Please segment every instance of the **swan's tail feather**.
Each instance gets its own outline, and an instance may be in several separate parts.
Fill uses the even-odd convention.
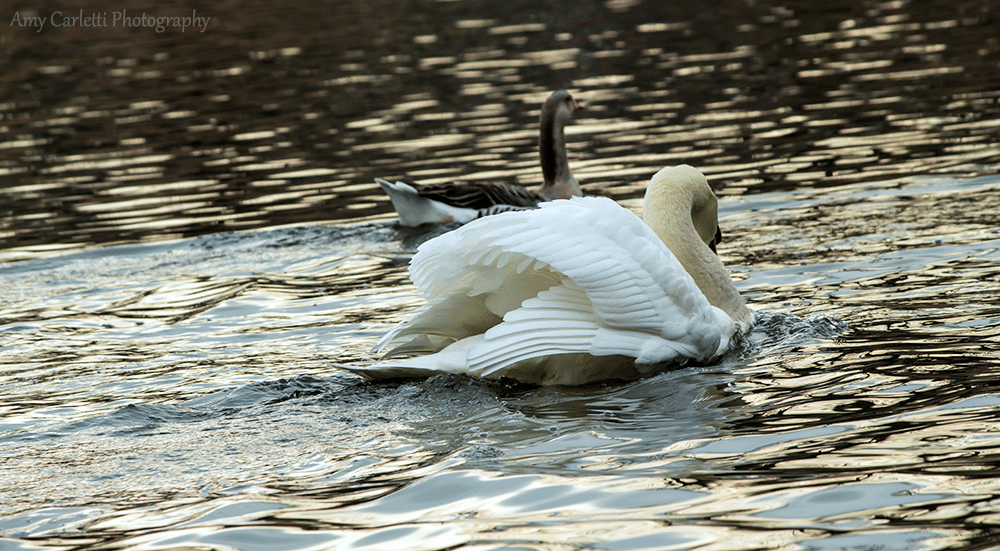
[[[353,373],[371,381],[385,381],[400,380],[425,379],[436,374],[440,373],[440,370],[427,368],[411,367],[401,365],[397,366],[382,366],[374,369],[375,365],[362,367],[338,364],[334,364],[335,367]]]

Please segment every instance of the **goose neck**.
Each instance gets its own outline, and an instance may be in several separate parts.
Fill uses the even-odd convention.
[[[541,124],[539,143],[539,149],[543,178],[543,183],[540,194],[547,199],[560,198],[566,198],[572,195],[582,195],[579,185],[569,166],[566,146],[565,133],[566,121],[552,113],[543,112]]]

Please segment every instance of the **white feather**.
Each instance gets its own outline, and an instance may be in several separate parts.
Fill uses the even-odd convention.
[[[373,378],[432,370],[468,373],[484,377],[513,376],[528,382],[581,384],[595,380],[629,378],[649,371],[655,365],[686,359],[705,361],[725,351],[737,329],[731,317],[709,303],[692,278],[659,237],[644,222],[609,199],[588,197],[544,203],[536,210],[506,213],[475,221],[423,244],[411,261],[411,278],[429,302],[387,334],[375,349],[438,347],[434,354],[393,363],[379,363],[356,371]]]

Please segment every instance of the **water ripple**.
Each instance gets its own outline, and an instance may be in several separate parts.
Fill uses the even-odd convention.
[[[547,3],[420,2],[343,2],[204,7],[213,22],[198,35],[116,28],[4,28],[0,139],[0,458],[0,548],[469,549],[992,548],[997,530],[998,370],[998,170],[995,18],[988,2],[896,1],[820,7],[795,0],[765,3],[622,0]],[[725,240],[718,251],[761,322],[739,348],[713,366],[686,366],[632,384],[534,389],[447,375],[403,384],[370,385],[334,366],[363,362],[379,336],[421,303],[405,269],[418,243],[451,228],[401,229],[373,177],[439,182],[489,178],[536,186],[538,105],[555,88],[568,88],[588,106],[567,130],[570,161],[587,194],[607,195],[638,212],[646,180],[664,164],[691,163],[705,171],[719,196]]]

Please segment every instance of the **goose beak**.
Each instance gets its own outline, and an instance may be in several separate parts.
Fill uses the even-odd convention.
[[[573,100],[574,111],[577,112],[585,109],[585,105],[575,100]]]

